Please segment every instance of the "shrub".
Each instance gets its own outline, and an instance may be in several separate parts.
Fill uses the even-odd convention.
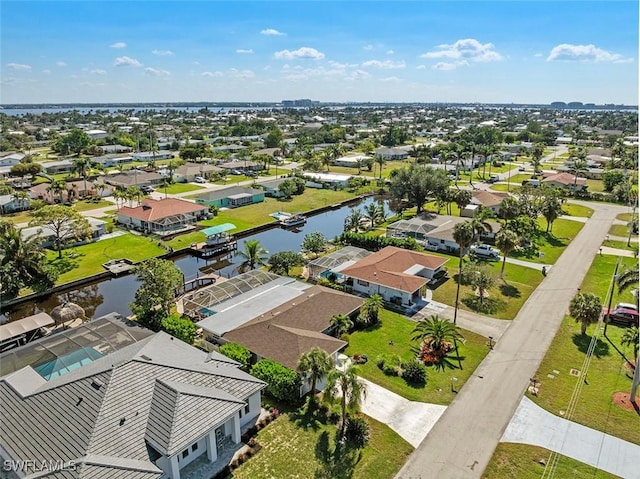
[[[251,358],[251,354],[250,350],[236,343],[227,343],[220,346],[219,351],[222,354],[233,360],[238,361],[241,365],[241,369],[248,372]]]
[[[413,384],[425,384],[427,379],[426,367],[422,364],[416,361],[410,361],[410,362],[403,364],[402,378],[408,383]]]
[[[376,359],[376,364],[379,369],[384,369],[386,359],[385,359],[384,355],[379,355]]]
[[[359,449],[365,447],[369,440],[370,436],[370,432],[369,427],[365,420],[359,417],[348,417],[346,421],[345,433],[345,437],[352,446]]]
[[[267,383],[266,392],[276,399],[293,403],[299,401],[299,396],[301,380],[298,374],[294,371],[270,359],[262,359],[251,368],[251,375]]]
[[[171,315],[161,320],[161,329],[163,330],[172,336],[177,338],[189,344],[193,344],[197,330],[196,325],[189,319],[181,317],[177,315]]]

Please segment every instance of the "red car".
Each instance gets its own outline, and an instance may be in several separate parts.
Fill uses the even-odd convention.
[[[627,325],[640,325],[640,317],[639,312],[635,309],[628,308],[620,306],[619,306],[609,311],[606,307],[603,311],[606,321],[607,313],[609,317],[609,321],[612,321],[626,324]]]

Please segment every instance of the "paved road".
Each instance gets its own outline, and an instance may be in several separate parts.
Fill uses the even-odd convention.
[[[472,479],[480,478],[518,405],[557,331],[571,299],[575,294],[616,215],[627,208],[606,204],[589,204],[596,212],[568,247],[547,276],[525,304],[515,319],[448,408],[396,477],[406,479],[449,479]]]

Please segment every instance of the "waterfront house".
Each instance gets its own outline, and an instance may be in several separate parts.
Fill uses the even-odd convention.
[[[85,217],[90,226],[91,232],[90,236],[85,238],[78,238],[76,235],[76,230],[69,224],[58,229],[60,231],[63,244],[68,245],[76,245],[88,243],[96,240],[106,233],[106,222],[97,218]],[[56,241],[57,235],[53,229],[47,226],[34,226],[21,229],[20,232],[22,238],[27,239],[34,236],[39,236],[41,240],[41,245],[46,248],[54,245]]]
[[[33,461],[67,466],[65,477],[91,478],[106,477],[156,479],[179,479],[183,477],[213,477],[223,469],[240,446],[241,432],[254,424],[260,412],[260,396],[265,383],[240,370],[238,363],[216,352],[205,353],[163,332],[155,333],[119,320],[117,315],[110,315],[9,351],[1,356],[0,397],[0,456],[3,461]],[[23,471],[23,476],[37,471]]]
[[[196,203],[208,206],[215,206],[219,208],[233,208],[263,202],[265,197],[265,191],[243,186],[233,186],[228,188],[203,193],[195,197]]]
[[[147,233],[165,234],[191,228],[199,221],[205,219],[209,216],[209,211],[207,206],[176,198],[165,198],[158,200],[148,198],[136,207],[124,206],[117,211],[117,222],[125,227],[135,229]]]

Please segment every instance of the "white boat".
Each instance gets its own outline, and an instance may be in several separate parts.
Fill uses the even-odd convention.
[[[306,217],[300,214],[293,214],[288,216],[280,218],[280,225],[284,227],[292,227],[301,225],[305,224],[307,220]]]

